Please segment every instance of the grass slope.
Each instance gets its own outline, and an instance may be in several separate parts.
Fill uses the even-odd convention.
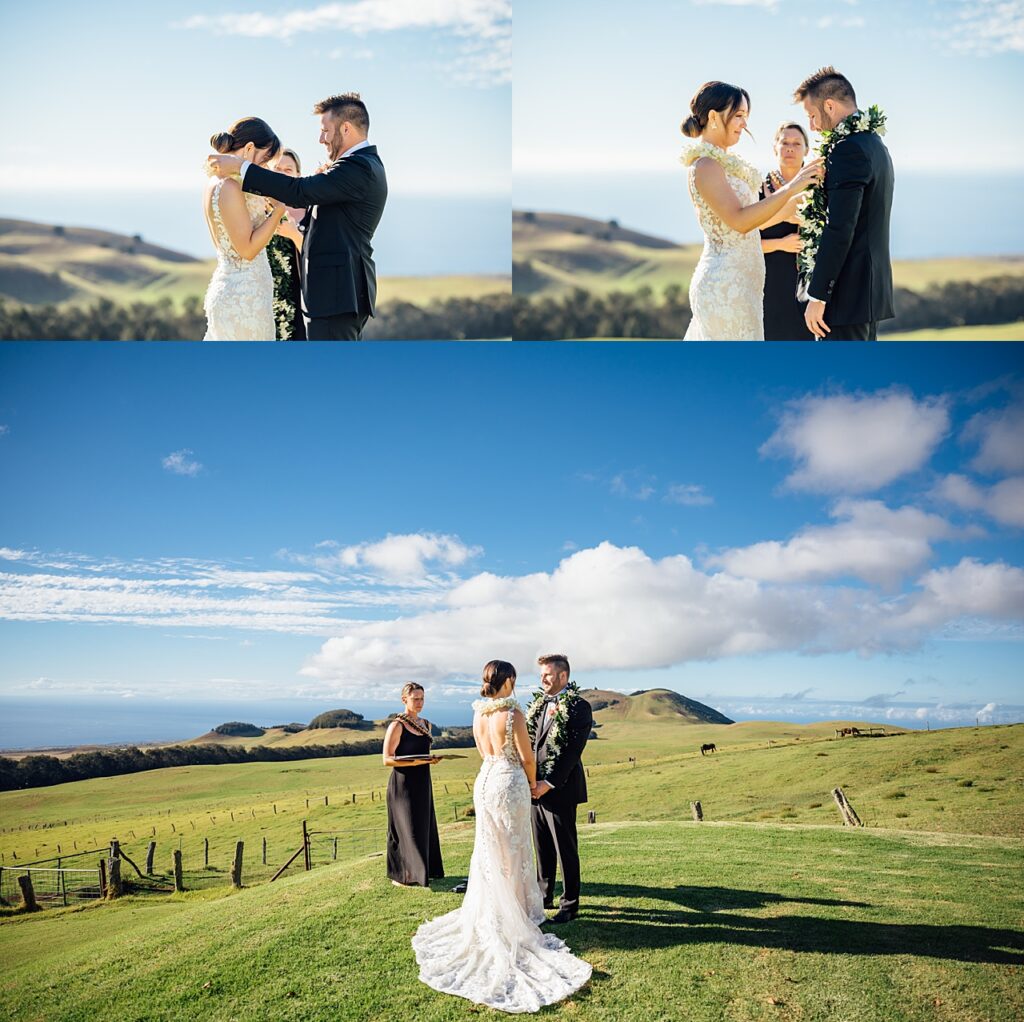
[[[566,294],[576,286],[597,294],[635,290],[646,285],[659,292],[672,283],[686,289],[701,252],[701,245],[682,245],[610,225],[604,222],[554,213],[513,212],[513,256],[516,266],[514,291],[531,296]],[[893,264],[895,285],[915,290],[952,281],[974,282],[997,276],[1024,276],[1024,257],[979,257],[897,261]]]
[[[121,234],[89,228],[67,227],[58,231],[50,224],[0,218],[0,298],[28,305],[55,304],[66,306],[90,305],[102,297],[120,304],[156,301],[168,296],[177,304],[192,296],[203,298],[216,260],[202,260]],[[386,277],[379,280],[378,301],[383,304],[397,300],[423,306],[436,299],[475,298],[511,292],[511,275],[455,275],[430,277]]]
[[[585,868],[584,915],[560,933],[596,969],[592,982],[572,999],[542,1011],[544,1017],[584,1020],[841,1020],[848,1022],[1011,1021],[1024,1011],[1018,841],[739,824],[619,823],[583,828],[581,852]],[[329,1020],[449,1022],[470,1017],[506,1017],[419,985],[409,940],[421,921],[456,908],[461,900],[448,889],[467,870],[472,830],[464,825],[447,827],[442,836],[449,879],[430,890],[398,890],[387,884],[379,858],[340,864],[240,892],[211,891],[10,918],[0,929],[0,955],[5,963],[0,984],[7,1019],[85,1022],[104,1017],[153,1020]]]

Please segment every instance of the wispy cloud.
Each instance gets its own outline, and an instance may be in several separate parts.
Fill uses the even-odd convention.
[[[0,437],[8,435],[10,431],[9,426],[5,424],[0,424]]]
[[[175,25],[180,28],[208,30],[218,34],[287,40],[304,34],[348,33],[357,37],[401,31],[429,31],[447,33],[458,43],[457,56],[443,65],[453,80],[481,86],[501,84],[511,81],[512,0],[347,0],[273,13],[256,11],[216,15],[199,14],[187,17]]]
[[[193,457],[194,453],[191,449],[181,449],[171,453],[162,459],[163,468],[173,474],[195,477],[203,471],[203,465]]]
[[[999,409],[994,409],[974,415],[964,427],[962,438],[964,442],[977,445],[977,451],[970,466],[979,472],[989,474],[1005,472],[1024,472],[1024,402],[1018,402]]]
[[[982,56],[1004,53],[1024,53],[1024,0],[956,0],[946,4],[942,13],[943,25],[934,32],[947,49],[953,52]]]
[[[809,396],[789,403],[782,414],[777,430],[761,448],[762,455],[793,458],[798,466],[785,480],[790,489],[853,494],[874,491],[922,467],[949,431],[949,416],[945,399],[918,399],[902,389],[893,388],[870,394],[844,394]]]
[[[663,498],[663,502],[688,506],[706,506],[714,503],[714,499],[704,491],[703,486],[695,484],[671,484]]]

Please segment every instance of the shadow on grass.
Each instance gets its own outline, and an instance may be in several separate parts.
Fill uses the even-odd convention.
[[[586,948],[660,948],[690,944],[724,943],[805,952],[863,955],[904,954],[957,961],[1024,965],[1024,931],[977,926],[888,923],[803,915],[759,916],[734,914],[735,910],[763,908],[788,904],[808,904],[850,909],[871,907],[865,903],[825,899],[790,897],[770,892],[687,886],[657,888],[634,885],[584,884],[582,916],[565,934],[575,953],[585,957]],[[629,900],[651,900],[679,904],[680,910],[628,905]],[[610,905],[605,899],[627,902]]]

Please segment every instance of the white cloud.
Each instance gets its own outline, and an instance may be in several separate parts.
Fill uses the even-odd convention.
[[[695,6],[747,6],[758,7],[770,10],[775,10],[778,6],[779,0],[691,0]]]
[[[10,431],[9,426],[5,424],[0,424],[0,437],[8,435]]]
[[[714,499],[704,492],[703,486],[696,484],[671,484],[668,489],[663,499],[665,502],[687,506],[705,506],[714,504]]]
[[[977,443],[978,450],[970,465],[977,471],[989,474],[1004,472],[1024,472],[1024,403],[980,413],[971,418],[963,430],[964,441]]]
[[[168,471],[175,474],[193,477],[197,475],[202,471],[203,465],[193,458],[194,451],[188,449],[181,449],[170,454],[162,459],[162,465]]]
[[[461,42],[459,59],[451,63],[448,68],[455,80],[476,85],[492,85],[505,83],[511,80],[511,48],[512,0],[349,0],[275,13],[252,12],[217,15],[194,15],[178,23],[177,28],[210,30],[217,34],[236,35],[258,38],[287,39],[306,34],[349,33],[357,38],[377,33],[414,30],[446,32]]]
[[[328,552],[309,557],[281,551],[282,555],[299,563],[310,563],[323,570],[346,571],[361,569],[399,583],[421,583],[434,581],[429,569],[456,569],[482,553],[482,548],[465,544],[456,536],[431,533],[390,534],[382,540],[340,547],[335,541],[323,541],[317,544],[317,549]]]
[[[860,28],[864,27],[866,23],[864,18],[860,16],[837,17],[833,16],[826,16],[818,19],[815,24],[818,29],[824,30],[845,29]]]
[[[965,615],[1024,621],[1024,599],[1014,594],[1024,578],[1020,569],[965,561],[950,571],[929,572],[918,590],[889,599],[867,590],[769,585],[723,573],[705,574],[683,555],[652,559],[643,550],[604,543],[565,558],[554,571],[509,578],[483,572],[453,588],[434,609],[401,618],[356,624],[340,629],[306,664],[301,673],[324,684],[347,686],[361,692],[385,688],[401,678],[431,681],[453,677],[475,677],[483,663],[495,656],[528,666],[544,648],[566,648],[579,670],[650,669],[688,662],[783,650],[812,654],[853,650],[865,655],[913,647]]]
[[[786,542],[767,541],[728,550],[708,558],[708,565],[720,567],[737,576],[772,582],[816,582],[834,578],[853,577],[888,586],[895,586],[909,573],[922,567],[932,555],[931,541],[951,536],[952,529],[944,519],[911,507],[892,510],[881,502],[845,499],[838,502],[831,513],[837,525],[806,527]]]
[[[981,511],[1000,523],[1024,528],[1024,476],[1011,477],[989,487],[981,486],[963,475],[950,474],[940,480],[933,492],[936,496],[965,510]]]
[[[981,56],[1003,53],[1024,53],[1024,0],[961,0],[950,15],[945,18],[946,24],[935,33],[951,51]]]
[[[777,430],[761,448],[762,455],[794,458],[799,465],[785,481],[792,489],[820,492],[861,493],[879,489],[898,478],[922,468],[949,429],[949,416],[943,399],[917,399],[905,391],[895,388],[870,394],[811,396],[788,403]]]
[[[613,494],[631,499],[645,501],[655,494],[655,478],[636,471],[618,473],[610,479],[609,488]]]

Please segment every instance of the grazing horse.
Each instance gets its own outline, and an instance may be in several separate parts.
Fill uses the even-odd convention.
[[[708,744],[703,744],[701,747],[701,752],[702,756],[709,752],[714,753],[717,751],[716,744],[710,743]]]
[[[838,729],[836,729],[836,737],[855,736],[859,736],[861,733],[861,729],[851,726]]]

